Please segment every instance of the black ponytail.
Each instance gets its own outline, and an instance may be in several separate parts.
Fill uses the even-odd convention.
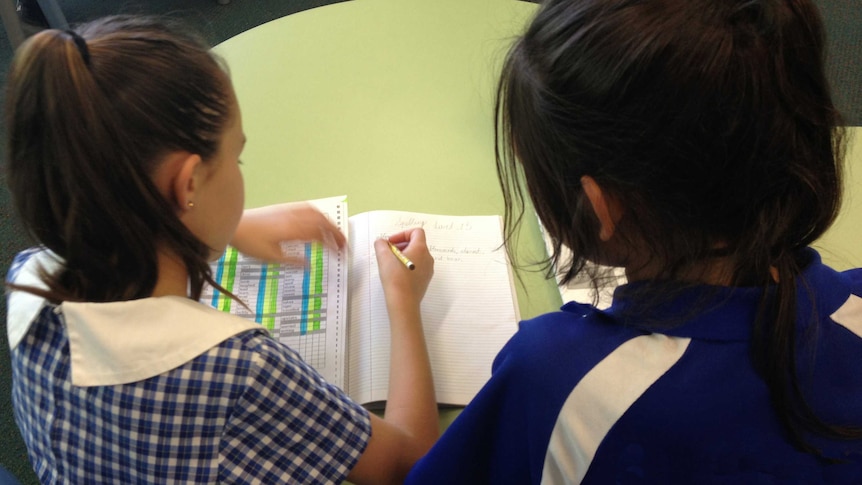
[[[797,339],[810,337],[797,328],[799,298],[812,298],[799,281],[807,248],[833,223],[841,204],[844,133],[825,78],[823,25],[812,0],[669,0],[655,3],[633,0],[548,0],[507,55],[497,93],[497,169],[506,207],[506,237],[511,237],[525,210],[523,187],[554,244],[551,262],[562,267],[566,279],[572,279],[591,262],[609,259],[579,181],[588,174],[625,209],[614,232],[624,248],[637,247],[638,267],[649,267],[652,279],[639,287],[640,299],[659,305],[670,293],[707,280],[708,268],[719,268],[730,285],[762,287],[764,294],[752,335],[752,361],[769,388],[775,409],[792,441],[802,450],[816,453],[806,437],[809,433],[838,438],[862,438],[862,430],[824,421],[808,406],[797,372]],[[572,261],[559,261],[563,245],[573,252]],[[652,322],[658,327],[681,322]]]

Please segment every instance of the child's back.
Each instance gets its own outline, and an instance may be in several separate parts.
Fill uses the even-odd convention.
[[[613,306],[605,312],[573,301],[561,310],[522,323],[518,333],[496,358],[492,380],[413,470],[409,479],[416,483],[858,483],[862,478],[862,442],[828,439],[805,433],[805,438],[828,460],[796,448],[774,409],[768,386],[751,364],[751,326],[762,292],[759,288],[695,287],[683,292],[672,300],[635,318],[626,314],[637,297],[637,282],[616,291]],[[862,375],[857,371],[862,345],[862,269],[840,274],[822,265],[814,253],[800,280],[816,285],[817,308],[812,309],[805,292],[800,292],[800,338],[816,333],[817,339],[798,349],[800,382],[813,410],[828,423],[862,423]],[[644,324],[643,318],[676,320],[694,305],[710,308],[663,332]]]
[[[499,170],[510,230],[522,212],[522,186],[555,244],[572,249],[574,261],[555,261],[573,277],[589,262],[625,267],[629,284],[618,289],[607,312],[576,303],[526,322],[497,358],[491,381],[411,473],[409,482],[432,483],[861,483],[862,467],[862,269],[837,274],[809,247],[832,223],[840,205],[842,135],[823,72],[823,42],[819,16],[809,0],[549,0],[510,52],[504,67],[498,97]]]
[[[321,241],[337,252],[346,239],[325,215],[306,204],[282,204],[245,210],[240,157],[246,141],[239,104],[224,63],[188,30],[160,19],[121,16],[98,19],[69,31],[47,29],[29,38],[17,51],[10,70],[6,99],[8,183],[18,214],[39,246],[19,254],[9,271],[8,334],[11,349],[14,411],[34,467],[42,483],[341,483],[398,483],[438,436],[437,413],[419,307],[434,270],[422,229],[409,229],[375,241],[377,266],[386,299],[393,347],[387,408],[384,418],[369,413],[254,322],[216,310],[199,301],[205,283],[229,294],[215,282],[210,265],[230,244],[250,257],[284,263],[283,241]],[[411,272],[393,255],[390,241],[416,264]]]

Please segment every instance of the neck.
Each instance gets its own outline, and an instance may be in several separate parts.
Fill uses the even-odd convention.
[[[161,296],[177,296],[188,297],[188,272],[185,266],[179,258],[172,254],[160,251],[158,255],[158,279],[153,291],[152,296],[156,297]]]
[[[674,279],[695,283],[718,286],[731,286],[733,283],[733,275],[734,265],[732,259],[724,257],[705,260],[702,264],[694,265],[682,270]],[[648,264],[644,265],[628,265],[626,268],[626,277],[629,282],[652,279],[656,278],[661,274],[660,265],[654,264]]]

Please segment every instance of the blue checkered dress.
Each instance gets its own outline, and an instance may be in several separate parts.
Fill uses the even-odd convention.
[[[61,312],[46,304],[12,353],[13,401],[16,420],[26,442],[33,466],[43,483],[129,484],[133,483],[340,483],[362,454],[371,433],[368,413],[336,387],[327,383],[293,351],[270,338],[261,330],[248,331],[230,338],[179,367],[146,380],[123,385],[80,387],[71,384],[69,344]],[[18,259],[10,272],[11,281],[22,260]]]

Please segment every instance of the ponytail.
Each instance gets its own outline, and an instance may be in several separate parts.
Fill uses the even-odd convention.
[[[639,308],[673,297],[673,293],[707,278],[708,262],[720,259],[722,276],[734,286],[761,286],[764,292],[752,336],[752,360],[769,388],[776,412],[791,439],[801,450],[814,451],[806,436],[862,438],[862,430],[825,422],[810,407],[797,374],[799,333],[798,310],[809,296],[800,277],[807,248],[830,227],[840,209],[844,142],[840,116],[832,101],[824,68],[824,38],[821,17],[811,0],[677,0],[657,3],[622,0],[547,0],[524,34],[509,51],[497,90],[496,114],[497,170],[504,197],[506,233],[510,237],[525,211],[523,188],[554,244],[550,262],[559,266],[567,281],[584,270],[586,261],[611,260],[651,268],[648,283],[638,286]],[[621,250],[612,255],[597,237],[597,227],[578,180],[588,174],[625,208],[614,231]],[[638,259],[632,263],[624,249],[636,246]],[[570,261],[560,261],[563,245],[572,251]],[[679,324],[683,316],[678,321],[648,322],[657,327]]]
[[[771,399],[778,416],[792,443],[805,452],[820,455],[820,451],[812,445],[805,434],[810,433],[832,439],[849,440],[862,438],[862,428],[826,422],[811,408],[800,383],[797,341],[799,337],[798,317],[799,297],[812,297],[797,276],[805,262],[800,260],[801,253],[784,252],[774,261],[771,273],[772,284],[767,283],[768,290],[764,292],[752,334],[752,360],[769,388]]]
[[[81,26],[78,32],[45,30],[28,39],[15,54],[7,85],[6,107],[8,183],[17,210],[31,236],[63,259],[62,269],[44,278],[51,301],[122,301],[150,296],[156,284],[158,250],[163,247],[179,257],[189,270],[191,297],[198,298],[205,281],[214,284],[207,260],[210,250],[181,223],[171,202],[163,197],[150,178],[162,157],[177,149],[199,154],[206,163],[214,155],[230,114],[230,90],[228,78],[206,44],[181,29],[143,17],[112,17]]]

